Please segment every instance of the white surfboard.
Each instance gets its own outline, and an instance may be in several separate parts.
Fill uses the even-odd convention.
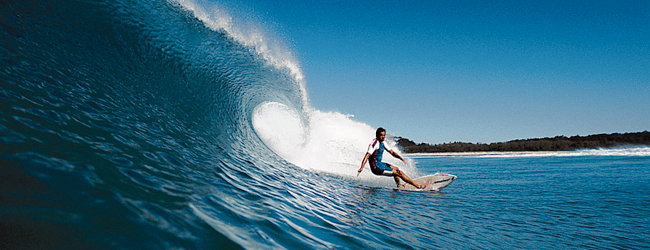
[[[412,180],[418,183],[424,183],[430,181],[429,185],[423,189],[419,189],[412,185],[407,184],[403,187],[398,188],[404,190],[411,190],[434,191],[439,191],[451,184],[458,176],[447,174],[441,173],[437,173],[433,175],[429,175],[417,178]]]

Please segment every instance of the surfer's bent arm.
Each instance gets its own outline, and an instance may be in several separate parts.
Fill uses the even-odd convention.
[[[359,170],[358,171],[357,175],[358,177],[360,173],[361,173],[367,162],[367,161],[371,155],[370,153],[366,153],[366,154],[362,162],[362,164]]]
[[[401,156],[393,151],[394,150],[391,150],[389,151],[391,155],[402,160],[404,163],[404,164],[408,165],[404,158],[401,157],[403,156]]]

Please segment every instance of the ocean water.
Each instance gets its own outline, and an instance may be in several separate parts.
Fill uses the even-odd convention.
[[[634,147],[542,154],[529,154],[450,156],[408,156],[408,166],[392,160],[412,177],[441,172],[457,175],[458,179],[442,192],[413,192],[394,190],[392,179],[375,177],[367,170],[359,177],[354,176],[375,129],[344,114],[311,109],[298,59],[262,27],[238,17],[247,15],[209,1],[146,1],[130,0],[104,1],[0,1],[0,249],[121,249],[402,249],[523,248],[649,248],[650,148]]]
[[[459,179],[432,200],[432,209],[437,217],[431,233],[433,239],[429,244],[435,248],[467,248],[568,249],[648,249],[650,242],[647,236],[650,231],[650,200],[647,192],[650,188],[650,149],[646,147],[632,148],[604,149],[540,154],[520,153],[511,155],[491,154],[453,157],[449,156],[417,158],[418,165],[433,171],[440,170],[458,175]],[[414,248],[430,248],[425,246],[418,246]]]

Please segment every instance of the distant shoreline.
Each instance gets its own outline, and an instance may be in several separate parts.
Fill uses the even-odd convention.
[[[397,137],[397,144],[408,154],[426,153],[428,154],[435,153],[439,155],[447,153],[472,153],[469,155],[482,154],[493,154],[500,153],[505,154],[549,152],[563,152],[582,149],[607,148],[630,145],[650,145],[650,132],[646,131],[642,132],[618,134],[620,133],[606,134],[600,134],[585,136],[578,135],[569,137],[563,136],[558,136],[551,138],[537,138],[522,140],[514,140],[506,142],[502,142],[486,144],[481,143],[453,142],[432,145],[425,143],[421,143],[417,144],[410,140],[405,138]]]

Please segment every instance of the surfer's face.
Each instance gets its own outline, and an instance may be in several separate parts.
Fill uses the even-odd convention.
[[[377,138],[380,142],[385,140],[386,136],[386,132],[380,132],[379,137]]]

